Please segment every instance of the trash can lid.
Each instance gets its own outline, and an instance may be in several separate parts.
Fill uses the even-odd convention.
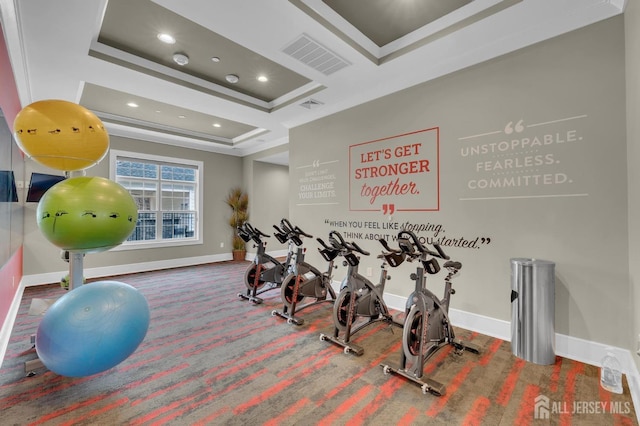
[[[550,265],[554,264],[554,262],[546,260],[531,258],[511,258],[511,263],[519,264],[527,266],[545,264]]]

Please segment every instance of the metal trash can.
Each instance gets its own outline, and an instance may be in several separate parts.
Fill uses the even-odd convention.
[[[512,310],[511,333],[511,344],[513,354],[527,361],[543,365],[555,364],[555,263],[545,260],[522,258],[512,258],[511,263],[511,300]]]

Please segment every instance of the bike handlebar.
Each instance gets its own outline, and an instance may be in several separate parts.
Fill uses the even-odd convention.
[[[336,250],[340,252],[340,255],[345,256],[355,252],[359,253],[366,256],[370,255],[370,253],[360,247],[357,243],[353,242],[349,242],[345,241],[341,234],[337,231],[330,231],[329,236],[329,244],[325,243],[321,238],[317,238],[317,240],[325,249],[330,250]]]
[[[255,243],[260,244],[262,243],[261,237],[269,237],[269,235],[252,226],[249,222],[244,222],[243,224],[237,227],[237,231],[239,236],[246,242],[252,239]]]
[[[386,250],[389,252],[397,254],[401,254],[402,252],[401,250],[397,249],[393,249],[389,246],[387,242],[384,238],[380,238],[378,241],[381,243],[385,250]]]
[[[297,246],[302,244],[300,237],[303,236],[309,238],[313,238],[312,234],[305,233],[301,228],[297,226],[293,226],[287,218],[283,218],[280,223],[280,228],[274,224],[274,228],[280,233],[287,239],[294,242]]]
[[[281,226],[284,231],[288,233],[293,233],[305,236],[311,238],[313,236],[306,233],[298,226],[293,226],[290,221],[286,218],[283,218],[280,223]]]
[[[426,254],[446,260],[450,260],[449,256],[445,254],[441,247],[438,243],[432,243],[432,245],[436,250],[436,252],[430,250],[423,245],[419,240],[417,236],[413,231],[407,230],[401,230],[398,234],[398,240],[403,239],[408,239],[403,235],[407,235],[412,241],[413,246],[422,254]],[[403,252],[405,252],[407,248],[403,249],[403,245],[401,243],[400,247]]]
[[[280,225],[283,230],[283,232],[288,233],[293,231],[293,226],[288,219],[284,218],[280,220]]]
[[[417,235],[413,231],[403,229],[398,233],[397,240],[399,249],[392,249],[385,239],[378,239],[387,252],[382,254],[386,259],[388,264],[394,267],[399,266],[405,259],[412,260],[419,259],[427,273],[434,274],[441,270],[436,258],[446,260],[444,267],[455,272],[459,271],[462,266],[460,262],[449,261],[450,257],[445,253],[439,243],[431,243],[436,251],[434,252],[421,243]],[[429,254],[432,258],[427,258]]]
[[[295,226],[295,231],[299,234],[304,236],[308,238],[313,238],[313,235],[306,233],[297,226]]]
[[[354,242],[349,242],[345,241],[341,234],[337,231],[331,231],[329,235],[330,235],[329,239],[332,244],[336,243],[336,238],[340,248],[345,251],[350,253],[355,251],[360,253],[364,255],[368,255],[371,254],[360,247]]]
[[[354,241],[350,242],[352,243],[346,243],[349,244],[353,249],[353,250],[358,252],[364,255],[369,255],[371,254],[367,251],[358,246],[356,242]]]
[[[271,236],[261,231],[257,228],[255,228],[251,225],[247,223],[248,226],[251,227],[256,234],[262,237],[269,237]]]

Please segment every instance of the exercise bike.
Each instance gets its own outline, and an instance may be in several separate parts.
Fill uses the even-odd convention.
[[[274,236],[282,243],[289,242],[287,256],[285,262],[280,262],[270,255],[266,253],[266,241],[262,240],[271,236],[252,226],[250,223],[246,222],[237,228],[238,234],[245,242],[253,241],[257,251],[256,255],[244,274],[244,281],[247,288],[245,293],[238,293],[238,297],[252,302],[255,304],[261,304],[264,300],[259,295],[268,291],[279,288],[285,278],[290,272],[291,260],[296,250],[295,243],[290,240],[288,241],[285,234],[274,224],[275,231]],[[303,256],[302,248],[298,246],[297,251],[299,256]]]
[[[428,392],[438,396],[444,395],[446,390],[443,384],[424,376],[424,366],[427,360],[439,350],[447,345],[452,345],[459,356],[466,349],[474,353],[480,353],[480,348],[473,344],[463,342],[456,337],[448,315],[451,294],[455,294],[451,280],[460,270],[462,266],[460,262],[450,260],[438,244],[433,244],[435,252],[427,249],[413,232],[405,230],[398,233],[399,250],[391,249],[385,240],[380,240],[387,251],[396,253],[399,257],[395,259],[419,260],[420,264],[410,276],[415,283],[415,289],[409,296],[406,306],[406,314],[403,331],[402,350],[399,369],[382,364],[384,374],[398,374],[420,385],[424,395]],[[445,260],[443,266],[448,272],[445,278],[444,298],[440,299],[432,292],[426,288],[426,274],[432,275],[441,271],[437,258]],[[395,268],[402,262],[390,264]]]
[[[346,242],[338,231],[331,231],[329,235],[329,245],[320,239],[317,239],[326,250],[333,250],[345,259],[343,265],[348,266],[346,278],[342,282],[338,296],[334,303],[333,312],[334,331],[332,335],[320,334],[320,340],[329,341],[344,348],[344,354],[351,352],[358,356],[362,355],[365,351],[362,347],[351,342],[352,335],[375,322],[382,321],[394,326],[403,327],[400,323],[394,321],[383,299],[385,283],[391,278],[387,273],[387,263],[398,256],[395,252],[385,253],[377,257],[382,259],[380,278],[378,284],[374,284],[358,272],[359,258],[356,253],[366,256],[370,253],[361,248],[354,242]]]
[[[273,310],[272,315],[286,319],[289,324],[303,325],[304,320],[295,316],[297,312],[315,305],[326,302],[333,302],[336,298],[336,294],[331,285],[334,266],[334,259],[338,256],[338,252],[334,249],[323,248],[318,250],[328,263],[327,271],[323,272],[306,262],[295,253],[291,261],[291,272],[284,280],[281,286],[281,296],[283,304],[282,310]],[[298,226],[293,227],[288,220],[283,219],[280,229],[296,244],[301,240],[301,235],[312,239],[312,236],[303,232]],[[303,305],[299,305],[305,298],[314,300]]]

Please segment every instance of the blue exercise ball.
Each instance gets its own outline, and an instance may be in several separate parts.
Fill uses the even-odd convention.
[[[83,377],[103,372],[115,366],[130,356],[144,339],[149,326],[150,312],[147,301],[143,295],[130,285],[115,281],[100,281],[79,286],[63,296],[50,306],[43,317],[36,334],[36,350],[40,359],[48,369],[62,376]]]

